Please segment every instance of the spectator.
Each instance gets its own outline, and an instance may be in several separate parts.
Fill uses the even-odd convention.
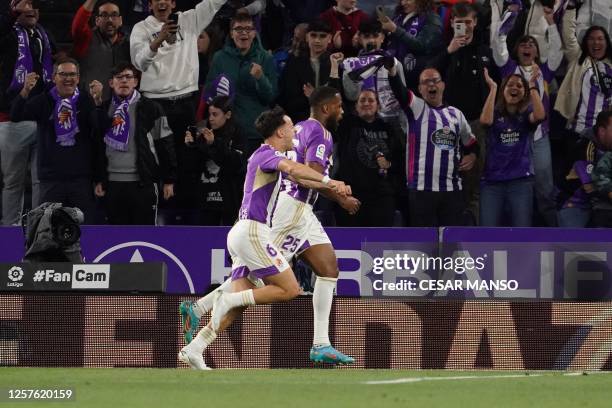
[[[2,203],[2,225],[18,224],[24,201],[25,184],[28,167],[31,167],[32,189],[32,209],[39,204],[39,183],[36,162],[36,123],[32,121],[14,123],[10,121],[10,105],[25,84],[28,75],[40,78],[29,94],[33,96],[41,94],[46,88],[51,86],[53,66],[52,56],[55,51],[55,47],[46,30],[39,23],[39,10],[33,8],[31,0],[12,0],[10,5],[12,13],[0,21],[0,40],[1,46],[0,56],[0,159],[3,178]]]
[[[53,82],[55,86],[50,90],[29,99],[29,95],[39,79],[36,73],[29,73],[21,91],[14,101],[11,111],[11,119],[16,122],[27,120],[37,121],[38,172],[40,183],[40,203],[49,202],[58,202],[66,206],[78,207],[84,214],[86,224],[91,224],[94,220],[94,210],[93,181],[97,182],[101,181],[103,168],[98,153],[101,146],[95,132],[95,106],[87,94],[78,92],[79,66],[76,60],[69,59],[55,63],[53,70]]]
[[[389,32],[389,44],[387,48],[402,64],[407,74],[407,84],[409,88],[414,89],[418,86],[418,75],[426,65],[428,59],[437,54],[443,46],[442,27],[440,18],[433,10],[433,0],[400,0],[397,5],[393,19],[386,17],[380,19],[383,30]]]
[[[533,133],[546,116],[544,106],[537,87],[540,71],[535,65],[528,83],[521,74],[512,74],[503,80],[496,105],[497,85],[485,69],[485,77],[491,90],[480,118],[481,123],[489,129],[486,144],[487,152],[480,197],[480,222],[482,226],[501,226],[505,206],[510,209],[510,225],[516,227],[528,227],[532,225],[534,172],[531,157],[531,148]]]
[[[240,128],[245,130],[247,139],[246,158],[262,143],[261,135],[255,130],[253,124],[256,118],[273,103],[277,96],[277,75],[274,60],[262,47],[256,33],[252,17],[247,14],[238,14],[231,20],[231,35],[223,49],[219,51],[214,55],[212,63],[207,79],[207,87],[221,75],[226,76],[236,93],[234,111],[234,117]]]
[[[161,106],[155,102],[143,96],[136,89],[138,84],[137,71],[129,62],[123,62],[112,68],[109,84],[113,94],[111,99],[102,102],[102,83],[95,81],[89,89],[97,106],[97,124],[104,137],[106,152],[100,151],[106,168],[104,182],[98,182],[95,187],[95,194],[99,197],[105,197],[106,209],[109,224],[118,225],[156,225],[157,207],[159,199],[158,182],[163,181],[163,199],[168,200],[173,194],[173,189],[176,177],[176,158],[172,134]]]
[[[593,202],[593,211],[590,225],[596,227],[612,228],[612,111],[608,110],[600,113],[597,118],[595,128],[596,139],[599,145],[605,152],[602,157],[598,160],[594,168],[592,177],[596,193]]]
[[[225,2],[225,0],[203,0],[196,5],[194,9],[178,13],[178,25],[169,19],[176,5],[175,0],[150,0],[149,6],[153,14],[134,26],[130,39],[130,52],[133,65],[142,72],[140,90],[145,97],[153,99],[162,106],[175,139],[178,167],[178,183],[175,190],[177,202],[173,203],[180,208],[186,208],[190,199],[189,194],[192,190],[191,186],[180,183],[184,179],[183,158],[183,137],[188,125],[195,122],[196,98],[192,97],[198,90],[198,78],[199,68],[197,38],[212,20],[214,15]]]
[[[390,81],[392,89],[406,113],[409,123],[406,158],[407,166],[407,185],[409,192],[410,225],[423,227],[464,225],[464,205],[461,172],[470,170],[475,163],[479,149],[478,144],[463,113],[457,108],[443,104],[445,85],[439,71],[434,68],[427,68],[420,74],[419,89],[422,99],[406,89],[397,75],[396,67],[390,67]]]
[[[604,28],[608,33],[612,32],[612,18],[609,0],[575,0],[578,4],[583,3],[577,10],[577,34],[578,38],[582,38],[589,27],[597,25]]]
[[[565,161],[562,166],[566,171],[577,158],[576,143],[581,133],[595,125],[597,113],[612,106],[612,46],[609,35],[602,27],[594,26],[588,29],[583,38],[579,47],[576,35],[576,10],[567,8],[563,20],[563,39],[565,47],[565,55],[569,63],[566,75],[560,87],[555,105],[555,109],[567,120],[567,125]]]
[[[373,89],[378,98],[378,112],[381,118],[388,122],[400,123],[406,131],[406,120],[399,103],[394,95],[389,83],[389,71],[382,64],[385,58],[394,63],[401,81],[405,86],[404,70],[400,62],[396,58],[385,56],[382,46],[385,38],[380,21],[372,20],[362,21],[359,27],[358,40],[361,50],[358,57],[346,58],[343,63],[343,86],[345,97],[350,101],[355,102],[362,89]]]
[[[367,14],[361,10],[355,7],[357,0],[336,0],[337,5],[327,10],[320,15],[320,18],[328,23],[332,29],[333,34],[331,48],[337,51],[341,51],[345,56],[350,57],[357,55],[358,49],[355,36],[361,23],[369,18]]]
[[[530,81],[534,67],[538,66],[541,74],[536,85],[544,106],[547,117],[535,130],[533,148],[533,163],[535,174],[535,194],[538,210],[543,216],[548,227],[557,227],[557,217],[553,179],[551,150],[549,136],[550,95],[549,90],[555,74],[563,59],[561,39],[553,18],[553,9],[544,6],[544,15],[549,27],[547,33],[546,40],[549,57],[545,60],[541,60],[539,44],[534,37],[527,35],[519,38],[511,56],[506,43],[507,33],[513,25],[517,15],[517,11],[507,11],[500,22],[496,17],[499,13],[495,10],[498,4],[493,2],[493,21],[491,33],[491,45],[493,49],[493,57],[503,78],[515,73]]]
[[[95,20],[95,27],[93,31],[88,24],[93,12],[96,0],[86,0],[84,4],[80,7],[75,15],[72,23],[73,51],[74,57],[79,61],[81,68],[81,83],[88,85],[95,80],[102,83],[106,82],[113,67],[121,61],[130,61],[130,55],[129,38],[121,32],[122,22],[122,17],[119,6],[113,0],[104,0],[98,3]],[[105,87],[103,98],[108,99],[111,94],[110,89]]]
[[[475,32],[478,22],[476,9],[469,4],[463,3],[453,5],[451,23],[454,28],[459,24],[464,27],[465,35],[455,35],[446,49],[433,59],[433,63],[443,75],[444,79],[448,85],[446,102],[464,113],[484,153],[484,147],[486,132],[478,120],[488,94],[488,87],[484,78],[484,69],[487,68],[490,74],[495,78],[496,69],[493,63],[491,50]],[[478,163],[466,176],[466,196],[473,221],[477,223],[479,198],[480,176],[484,160],[484,154],[480,154]]]
[[[232,113],[231,100],[228,96],[216,96],[208,106],[208,124],[199,128],[195,136],[189,130],[185,137],[185,143],[189,146],[188,155],[189,160],[194,161],[200,188],[199,196],[200,220],[199,224],[215,226],[222,225],[231,226],[235,221],[242,198],[242,190],[245,175],[247,158],[244,153],[246,145],[246,138],[233,119]]]
[[[335,178],[351,186],[353,196],[361,202],[360,210],[354,215],[350,215],[343,209],[337,207],[336,218],[337,226],[384,227],[393,226],[396,205],[395,201],[394,180],[396,174],[402,171],[401,150],[399,128],[390,126],[377,116],[378,98],[373,90],[366,89],[360,92],[356,105],[357,116],[349,115],[341,121],[335,142],[336,160],[334,168]]]
[[[324,85],[328,82],[331,68],[329,54],[327,49],[331,40],[331,28],[327,23],[320,20],[316,20],[308,25],[306,39],[308,46],[308,53],[290,57],[282,75],[279,85],[281,90],[279,101],[287,113],[296,123],[307,119],[310,114],[310,107],[308,99],[315,88]]]

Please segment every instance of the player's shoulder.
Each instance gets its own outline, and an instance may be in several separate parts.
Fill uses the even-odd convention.
[[[327,140],[331,141],[332,137],[331,133],[317,120],[312,118],[307,119],[307,120],[300,122],[296,125],[296,131],[298,138],[306,141],[315,140],[319,141],[323,140]]]

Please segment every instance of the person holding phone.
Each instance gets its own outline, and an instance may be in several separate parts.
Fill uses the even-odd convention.
[[[459,3],[453,6],[451,13],[451,25],[455,31],[454,36],[446,48],[441,51],[431,62],[442,74],[447,85],[445,93],[446,102],[462,111],[468,122],[482,149],[485,143],[486,131],[479,121],[480,114],[489,93],[489,88],[484,76],[485,67],[493,79],[497,81],[498,76],[497,69],[493,61],[491,49],[475,33],[478,23],[477,11],[472,5],[465,3]],[[464,185],[466,199],[468,203],[468,211],[465,215],[467,223],[477,224],[479,214],[479,199],[480,175],[484,162],[484,149],[478,158],[478,162],[471,171],[467,173]]]
[[[169,125],[175,138],[179,166],[178,171],[178,183],[176,187],[176,199],[168,205],[177,208],[187,208],[193,186],[185,185],[181,182],[185,177],[182,158],[184,147],[183,138],[188,124],[195,122],[196,110],[196,100],[193,96],[198,90],[199,64],[197,42],[199,36],[212,20],[215,14],[227,0],[202,0],[192,9],[184,12],[172,13],[176,7],[176,0],[149,0],[151,15],[134,26],[130,39],[130,54],[133,65],[142,72],[140,90],[143,95],[158,102],[166,113]]]
[[[393,18],[386,16],[383,9],[377,9],[377,16],[382,25],[383,30],[389,33],[388,37],[389,41],[387,48],[403,65],[407,75],[406,79],[408,87],[416,89],[418,82],[418,76],[431,56],[437,54],[443,46],[442,25],[440,18],[434,11],[434,0],[399,0]]]
[[[186,158],[191,162],[199,181],[198,206],[200,213],[199,225],[217,226],[222,225],[231,226],[235,221],[242,198],[242,189],[246,167],[246,157],[244,153],[246,145],[246,139],[244,134],[233,118],[231,97],[225,96],[218,96],[213,98],[208,107],[208,119],[204,126],[190,126],[185,135],[185,143],[189,148]]]

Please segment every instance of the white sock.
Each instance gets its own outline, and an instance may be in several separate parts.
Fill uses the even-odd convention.
[[[231,283],[232,281],[231,277],[225,281],[216,289],[205,296],[201,298],[196,301],[197,308],[194,308],[194,311],[199,318],[203,315],[210,311],[213,307],[214,302],[215,298],[215,294],[220,290],[227,292],[232,292],[232,287]]]
[[[228,293],[223,295],[226,296],[226,301],[228,305],[232,308],[244,306],[255,305],[255,302],[253,294],[253,289],[244,290],[236,293]]]
[[[333,296],[337,281],[336,278],[317,277],[314,288],[313,297],[314,323],[314,328],[313,345],[318,346],[327,346],[331,344],[329,338],[329,317],[333,300]]]
[[[189,345],[194,348],[194,350],[202,354],[205,348],[209,346],[215,340],[217,336],[216,332],[207,326],[201,329],[197,335]]]

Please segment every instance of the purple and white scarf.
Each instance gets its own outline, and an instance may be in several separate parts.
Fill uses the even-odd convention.
[[[77,112],[76,105],[80,94],[78,88],[76,88],[74,94],[68,98],[61,98],[55,86],[49,91],[55,102],[54,112],[53,116],[56,135],[56,142],[63,146],[74,146],[76,142],[75,138],[76,134],[80,132],[77,121]]]
[[[124,152],[128,150],[128,146],[130,126],[129,106],[140,98],[140,93],[135,89],[132,94],[128,97],[121,99],[115,95],[113,95],[111,107],[115,109],[113,115],[111,127],[107,131],[104,138],[106,145],[116,150]]]
[[[26,75],[34,71],[34,62],[31,53],[28,34],[25,28],[18,24],[13,27],[17,35],[18,43],[18,57],[15,66],[12,81],[8,90],[21,90],[25,82]],[[35,28],[42,41],[42,79],[45,84],[51,82],[52,78],[53,68],[50,43],[47,35],[45,31],[41,26],[37,25]]]

